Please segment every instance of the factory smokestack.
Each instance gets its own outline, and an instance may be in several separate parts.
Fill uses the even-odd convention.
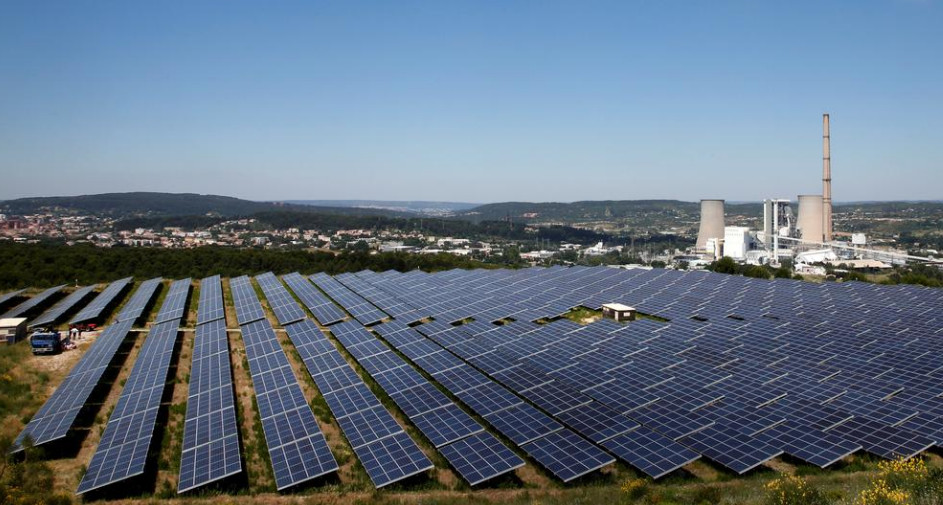
[[[824,239],[826,243],[832,241],[832,208],[831,185],[830,154],[830,138],[829,115],[830,114],[823,114],[823,217]]]
[[[713,238],[719,241],[724,237],[724,200],[701,200],[701,210],[700,225],[696,245],[697,249],[704,250],[709,239]]]

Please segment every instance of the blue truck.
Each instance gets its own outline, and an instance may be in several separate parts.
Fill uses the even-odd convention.
[[[40,329],[33,332],[30,337],[31,350],[34,355],[45,354],[57,354],[62,352],[64,343],[60,332]]]

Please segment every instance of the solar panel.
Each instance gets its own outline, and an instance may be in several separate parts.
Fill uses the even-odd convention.
[[[132,281],[132,276],[112,282],[100,293],[84,308],[71,319],[70,324],[74,324],[97,319],[101,314],[124,290]]]
[[[162,279],[158,277],[142,282],[129,300],[122,308],[116,319],[118,321],[126,321],[124,320],[136,321],[142,316],[145,309],[152,299],[157,290],[161,286]]]
[[[699,454],[678,443],[644,426],[640,426],[634,430],[617,435],[605,441],[601,445],[619,458],[637,468],[654,479],[660,478],[698,459]]]
[[[26,288],[15,291],[6,293],[0,296],[0,308],[9,301],[15,298],[24,292]]]
[[[472,486],[476,485],[524,466],[524,461],[492,435],[486,432],[480,432],[439,448],[441,453],[464,479]]]
[[[166,382],[172,354],[178,336],[179,320],[173,320],[155,324],[150,330],[140,350],[131,372],[126,380],[120,396],[107,424],[101,440],[78,487],[77,494],[82,494],[143,473],[156,422],[157,415]]]
[[[802,426],[796,423],[788,421],[755,436],[755,438],[772,446],[781,448],[787,454],[823,468],[828,466],[861,449],[860,445],[844,439],[838,436],[826,433],[807,426]]]
[[[413,440],[404,431],[396,434],[353,449],[377,489],[406,478],[432,469],[434,464],[423,454]]]
[[[889,426],[861,417],[855,417],[842,424],[828,430],[827,433],[835,434],[845,439],[858,443],[868,452],[887,459],[895,459],[899,458],[908,459],[926,450],[934,445],[934,441],[927,438],[902,429]]]
[[[563,429],[521,446],[524,451],[552,474],[564,482],[568,482],[615,462],[615,459],[594,445],[580,437],[570,430]]]
[[[423,433],[437,449],[441,447],[479,432],[483,431],[483,427],[470,416],[453,403],[451,401],[448,405],[411,418],[416,427]]]
[[[681,442],[714,461],[739,474],[744,473],[783,453],[783,450],[729,428],[713,425],[681,439]]]
[[[387,410],[382,405],[368,409],[359,411],[344,417],[337,418],[338,424],[352,447],[356,448],[404,431]]]
[[[255,277],[264,293],[269,305],[282,326],[305,319],[306,315],[292,296],[273,273],[268,272]]]
[[[306,403],[299,384],[269,322],[264,318],[241,326],[261,420],[277,487],[281,490],[334,471],[339,468],[310,408]],[[237,288],[233,287],[234,299]],[[246,277],[244,286],[249,283]]]
[[[522,403],[513,407],[483,416],[496,429],[517,445],[521,445],[540,438],[563,428],[564,427],[528,404]]]
[[[432,466],[413,441],[333,346],[311,321],[308,319],[286,326],[287,333],[297,349],[320,392],[325,398],[341,429],[377,488],[426,470]],[[325,348],[315,345],[320,341],[328,342],[331,350],[320,352]]]
[[[391,398],[408,417],[412,418],[443,407],[452,404],[451,400],[437,389],[430,383],[425,383],[409,389],[389,394]]]
[[[369,325],[379,322],[388,316],[383,312],[339,282],[323,273],[311,275],[310,279],[322,290],[335,301],[349,312],[359,321],[365,325]]]
[[[244,325],[266,318],[261,304],[252,286],[248,276],[242,276],[230,279],[230,288],[232,293],[234,306],[236,311],[237,319],[239,325]]]
[[[200,295],[197,314],[197,325],[201,325],[213,321],[225,318],[225,310],[221,279],[219,275],[203,278],[200,283]]]
[[[30,322],[30,327],[38,327],[52,325],[62,318],[63,315],[80,303],[92,293],[96,286],[92,285],[84,287],[78,289],[57,303],[34,320]]]
[[[191,279],[187,278],[175,281],[171,284],[160,310],[155,318],[155,323],[160,323],[172,320],[179,320],[184,318],[187,300],[189,296],[191,285]]]
[[[242,468],[227,333],[224,319],[215,319],[207,323],[198,325],[195,332],[188,398],[178,484],[178,494],[241,472]]]
[[[557,418],[562,422],[578,433],[596,443],[600,443],[619,434],[627,432],[637,428],[639,424],[602,403],[595,401],[559,414]]]
[[[325,296],[307,279],[296,272],[284,276],[283,280],[322,325],[330,325],[344,320],[347,316],[332,301]]]
[[[24,301],[6,312],[0,319],[19,317],[29,312],[33,309],[43,304],[48,299],[66,286],[67,285],[63,284],[46,290]]]
[[[714,426],[748,436],[773,435],[789,422],[817,435],[823,431],[879,454],[910,454],[943,437],[940,378],[943,374],[943,343],[931,337],[942,334],[937,316],[943,305],[929,290],[870,286],[864,289],[852,283],[814,286],[790,281],[766,282],[702,272],[650,271],[621,271],[602,268],[577,267],[514,271],[470,271],[343,274],[337,280],[367,302],[398,318],[374,327],[382,337],[454,393],[478,390],[479,395],[460,395],[471,408],[497,412],[511,407],[487,386],[487,379],[466,365],[459,366],[426,356],[439,352],[414,336],[418,332],[526,397],[596,442],[645,433],[634,424],[675,441]],[[525,322],[577,306],[597,307],[610,301],[621,301],[670,321],[641,320],[626,324],[603,322],[581,325],[566,320],[538,326]],[[782,436],[776,446],[822,464],[849,447],[836,441],[825,451],[827,439],[807,436],[788,446]],[[598,408],[613,409],[598,419],[568,415]],[[522,363],[545,372],[543,376],[521,367]],[[554,384],[564,384],[574,390],[558,391]],[[575,390],[596,400],[590,404]],[[413,330],[404,323],[423,322]],[[659,474],[661,461],[649,472]],[[500,328],[489,322],[503,318]],[[469,318],[457,327],[449,324]]]
[[[107,368],[111,363],[116,352],[130,331],[131,320],[111,325],[105,328],[54,392],[33,417],[14,442],[14,448],[18,450],[26,436],[30,437],[33,445],[41,445],[65,437]]]

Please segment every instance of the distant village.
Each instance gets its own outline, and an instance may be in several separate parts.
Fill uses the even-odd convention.
[[[430,254],[444,253],[481,259],[503,255],[509,247],[514,247],[522,260],[533,264],[554,260],[573,260],[622,254],[627,247],[620,245],[562,243],[556,244],[540,241],[484,241],[464,237],[438,236],[412,231],[357,229],[341,229],[329,233],[318,230],[293,228],[281,229],[260,229],[255,219],[236,219],[219,223],[204,229],[186,230],[179,227],[165,227],[161,229],[138,228],[131,230],[113,231],[115,221],[97,216],[60,216],[52,214],[40,214],[14,217],[0,214],[0,241],[10,240],[19,243],[35,243],[50,239],[62,241],[69,245],[88,243],[100,247],[121,247],[190,248],[206,246],[218,246],[240,248],[292,248],[337,251],[349,250]],[[669,262],[683,251],[638,251],[636,257],[647,262],[662,260]]]

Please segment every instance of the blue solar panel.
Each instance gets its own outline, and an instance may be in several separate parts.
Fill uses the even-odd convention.
[[[580,437],[572,431],[565,429],[550,434],[535,441],[522,445],[525,452],[563,482],[568,482],[615,462],[615,459],[594,445]]]
[[[380,402],[327,339],[309,319],[286,326],[289,337],[295,345],[315,383],[335,416],[341,429],[377,488],[431,468],[431,464],[386,408]],[[328,342],[329,351],[315,342]]]
[[[251,284],[250,279],[246,276],[241,276],[230,279],[230,287],[232,294],[234,307],[236,311],[237,319],[239,325],[244,325],[266,318],[261,304]]]
[[[0,296],[0,308],[4,305],[9,301],[17,297],[23,293],[26,289],[21,289],[15,291],[6,293]]]
[[[694,461],[699,458],[699,454],[678,443],[663,436],[643,426],[640,426],[634,430],[618,435],[602,442],[602,446],[622,460],[637,468],[654,479],[660,478]]]
[[[94,320],[100,317],[102,312],[122,293],[127,286],[131,284],[132,277],[128,277],[111,283],[84,308],[71,319],[70,324],[74,324]]]
[[[284,276],[284,280],[289,287],[322,325],[329,325],[344,320],[346,317],[343,311],[338,308],[332,301],[325,296],[307,279],[297,273],[293,273]]]
[[[142,282],[129,300],[122,308],[116,319],[120,321],[128,320],[136,322],[143,314],[144,310],[153,298],[157,290],[161,286],[162,279],[158,277]]]
[[[242,470],[228,341],[225,320],[216,319],[197,326],[193,344],[193,353],[178,486],[178,494],[241,472]],[[221,290],[216,294],[221,297]]]
[[[311,276],[311,280],[330,297],[354,316],[357,320],[366,325],[377,323],[387,317],[383,312],[339,282],[323,273],[319,273]]]
[[[783,453],[782,449],[775,447],[755,438],[740,433],[735,430],[715,425],[683,438],[679,441],[705,456],[739,474],[744,473]]]
[[[564,428],[560,424],[528,404],[522,403],[513,407],[483,416],[496,429],[517,445],[522,445]]]
[[[469,415],[451,401],[448,405],[411,418],[415,425],[429,439],[436,449],[479,432],[483,431],[483,427]]]
[[[13,446],[18,449],[26,436],[31,438],[33,445],[41,445],[65,437],[94,389],[98,384],[104,372],[111,363],[116,352],[130,331],[132,321],[126,321],[108,326],[84,354],[60,385],[34,416],[17,438]]]
[[[269,272],[255,277],[265,295],[269,305],[274,313],[280,324],[284,326],[305,319],[305,314],[296,301],[273,273]]]
[[[24,301],[6,312],[0,319],[19,317],[29,312],[35,308],[41,306],[44,302],[57,293],[67,285],[63,284],[46,290]]]
[[[143,473],[156,422],[157,413],[166,383],[169,367],[179,328],[179,320],[172,320],[154,325],[148,334],[122,390],[121,394],[106,426],[100,442],[76,493],[82,494]]]
[[[160,310],[155,318],[155,322],[159,323],[172,320],[181,320],[185,315],[186,305],[189,295],[191,287],[191,278],[178,280],[173,282],[170,287]]]
[[[261,420],[276,482],[276,487],[280,490],[337,470],[338,466],[311,410],[305,400],[298,382],[269,322],[262,319],[241,326]]]
[[[432,469],[434,464],[423,454],[413,440],[404,431],[396,434],[356,448],[354,450],[376,488],[380,488],[403,479]]]
[[[77,289],[59,302],[29,323],[31,327],[39,327],[51,325],[57,322],[70,310],[79,304],[91,294],[96,286],[92,285]]]
[[[221,280],[220,275],[215,275],[201,280],[200,287],[200,296],[197,314],[197,325],[203,324],[213,321],[225,318],[225,311]]]
[[[807,462],[824,468],[861,449],[860,445],[846,440],[838,436],[825,433],[810,427],[788,421],[759,434],[755,438],[772,446],[780,448],[786,453]]]
[[[479,432],[438,449],[462,477],[472,486],[476,485],[524,466],[524,461],[492,435],[486,432]]]

